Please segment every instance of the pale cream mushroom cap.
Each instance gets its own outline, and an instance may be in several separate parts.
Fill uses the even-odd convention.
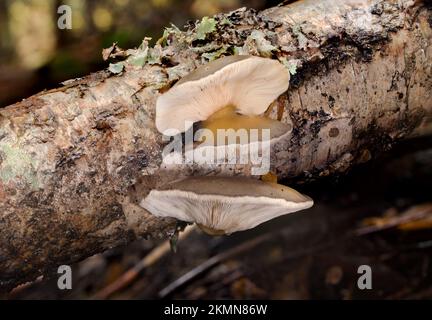
[[[219,145],[227,145],[231,143],[238,144],[243,144],[239,138],[237,143],[235,137],[242,133],[241,131],[246,132],[248,140],[246,143],[261,142],[265,140],[262,136],[263,130],[269,130],[269,141],[276,141],[285,135],[291,133],[292,129],[292,125],[275,120],[262,116],[247,116],[235,113],[234,111],[230,112],[234,108],[224,108],[228,110],[226,111],[223,109],[217,112],[223,112],[220,116],[216,113],[211,116],[207,120],[202,122],[200,129],[206,129],[211,131],[214,137],[218,137],[218,130],[222,130],[222,137],[225,136],[227,141],[217,141]],[[196,141],[203,141],[202,132],[201,131],[196,131]],[[259,134],[252,135],[252,130]]]
[[[183,221],[194,222],[209,229],[222,231],[228,234],[238,231],[250,229],[262,223],[282,215],[309,208],[313,205],[313,200],[291,188],[279,184],[241,177],[192,177],[169,184],[165,190],[152,190],[145,199],[141,201],[140,205],[157,217],[172,217]]]
[[[197,132],[194,139],[199,142],[193,148],[184,150],[186,159],[193,159],[194,163],[201,164],[216,163],[239,163],[246,164],[239,159],[258,159],[267,153],[269,148],[285,138],[290,136],[292,130],[292,126],[281,122],[264,117],[255,116],[251,117],[239,115],[237,115],[225,122],[224,119],[215,119],[210,126],[214,127],[208,131],[202,132],[200,128]],[[265,128],[269,130],[268,136],[263,136]],[[225,130],[219,135],[215,130]],[[236,123],[232,127],[229,120]],[[212,133],[208,137],[207,133]],[[252,134],[253,130],[256,133]]]
[[[290,77],[288,70],[276,60],[252,56],[231,56],[218,59],[198,68],[180,81],[156,100],[156,126],[159,131],[167,135],[174,135],[186,131],[191,127],[192,123],[205,120],[220,109],[230,105],[236,106],[237,112],[246,115],[258,115],[264,113],[268,107],[277,97],[288,89]]]
[[[284,138],[289,137],[292,130],[292,125],[268,118],[264,116],[247,116],[235,113],[235,108],[231,106],[222,109],[213,114],[206,120],[201,122],[199,129],[195,132],[194,137],[195,144],[193,148],[186,148],[185,153],[186,159],[193,159],[194,163],[202,164],[209,163],[237,163],[246,164],[245,159],[257,159],[262,155],[267,154],[267,149]]]

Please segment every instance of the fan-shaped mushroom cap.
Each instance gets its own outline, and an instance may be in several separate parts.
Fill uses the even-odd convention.
[[[238,113],[246,115],[258,115],[264,113],[270,104],[282,93],[288,89],[290,76],[288,71],[282,64],[275,60],[253,56],[230,56],[221,58],[198,68],[182,79],[169,90],[158,98],[156,105],[156,126],[159,131],[167,135],[173,135],[188,130],[194,122],[206,120],[214,113],[227,106],[232,105],[236,107]]]
[[[262,159],[264,162],[264,158],[267,154],[270,162],[270,149],[273,145],[286,137],[290,136],[292,129],[292,125],[288,124],[262,116],[247,116],[235,113],[234,107],[227,107],[220,110],[201,123],[199,128],[194,135],[194,147],[185,149],[185,155],[187,159],[193,159],[194,163],[201,164],[213,164],[227,163],[248,164],[253,159]]]
[[[309,208],[314,204],[312,199],[286,186],[243,177],[191,177],[172,183],[162,190],[152,190],[145,199],[141,201],[140,205],[157,217],[173,217],[183,221],[194,222],[208,229],[216,231],[222,231],[227,234],[238,231],[250,229],[262,223],[282,215]]]
[[[292,131],[292,126],[276,120],[261,116],[247,116],[235,113],[235,108],[231,106],[220,110],[206,120],[202,122],[200,128],[208,129],[212,132],[214,137],[217,137],[217,130],[227,130],[232,129],[231,133],[235,134],[242,129],[246,131],[248,138],[248,143],[263,141],[262,136],[258,135],[254,137],[251,133],[251,130],[257,130],[260,135],[265,129],[269,130],[269,139],[275,141]],[[229,132],[227,132],[226,139],[228,141],[216,141],[220,145],[226,145],[234,139],[229,139]],[[197,135],[197,140],[201,141],[200,135]]]

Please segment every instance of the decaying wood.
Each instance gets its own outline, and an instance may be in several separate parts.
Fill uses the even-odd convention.
[[[174,221],[157,219],[136,205],[137,201],[153,188],[170,180],[189,175],[249,174],[249,166],[163,166],[161,152],[165,144],[154,125],[154,105],[159,94],[198,65],[221,54],[231,54],[237,50],[275,58],[286,64],[292,74],[289,91],[278,99],[270,116],[294,124],[292,136],[272,147],[272,170],[284,178],[308,179],[344,172],[355,164],[363,162],[390,148],[395,142],[430,120],[432,112],[432,8],[422,1],[398,0],[366,0],[310,1],[306,0],[256,13],[252,10],[241,9],[231,13],[216,16],[216,29],[196,39],[196,24],[190,24],[184,33],[172,27],[151,51],[152,55],[142,67],[126,62],[120,74],[102,71],[50,92],[43,92],[0,111],[0,286],[7,288],[50,272],[61,264],[69,264],[94,254],[144,236],[166,237],[174,228]],[[120,56],[118,48],[111,48],[104,56]]]

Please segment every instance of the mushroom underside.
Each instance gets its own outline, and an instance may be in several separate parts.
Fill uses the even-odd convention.
[[[189,191],[173,190],[152,190],[146,198],[142,201],[140,205],[156,216],[163,217],[172,217],[183,221],[196,223],[215,230],[222,230],[227,234],[238,231],[250,229],[262,223],[282,215],[309,208],[313,205],[312,199],[302,202],[296,202],[278,198],[270,198],[261,196],[257,197],[247,196],[231,197],[209,194],[197,194]]]
[[[250,57],[230,64],[203,78],[191,81],[181,82],[159,97],[156,106],[156,126],[159,131],[167,135],[174,135],[186,131],[196,122],[203,121],[219,110],[230,105],[234,105],[239,113],[246,115],[261,115],[277,97],[288,89],[289,83],[289,74],[283,66],[275,60],[256,57]]]

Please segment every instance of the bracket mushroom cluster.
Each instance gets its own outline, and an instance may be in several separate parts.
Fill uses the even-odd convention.
[[[270,144],[291,133],[292,126],[263,116],[263,114],[277,97],[288,89],[290,77],[288,70],[276,60],[252,56],[230,56],[221,58],[198,68],[180,80],[169,90],[161,95],[156,102],[156,128],[166,136],[175,136],[194,128],[195,123],[213,133],[220,129],[245,130],[248,134],[252,130],[270,129]],[[285,214],[309,208],[313,205],[312,199],[288,187],[276,183],[243,177],[190,177],[169,183],[152,191],[140,202],[141,206],[157,217],[171,217],[188,222],[194,222],[210,235],[227,234],[252,228],[264,222]],[[256,140],[248,140],[248,144],[263,142],[263,137]],[[200,147],[218,148],[213,144],[201,144]]]

